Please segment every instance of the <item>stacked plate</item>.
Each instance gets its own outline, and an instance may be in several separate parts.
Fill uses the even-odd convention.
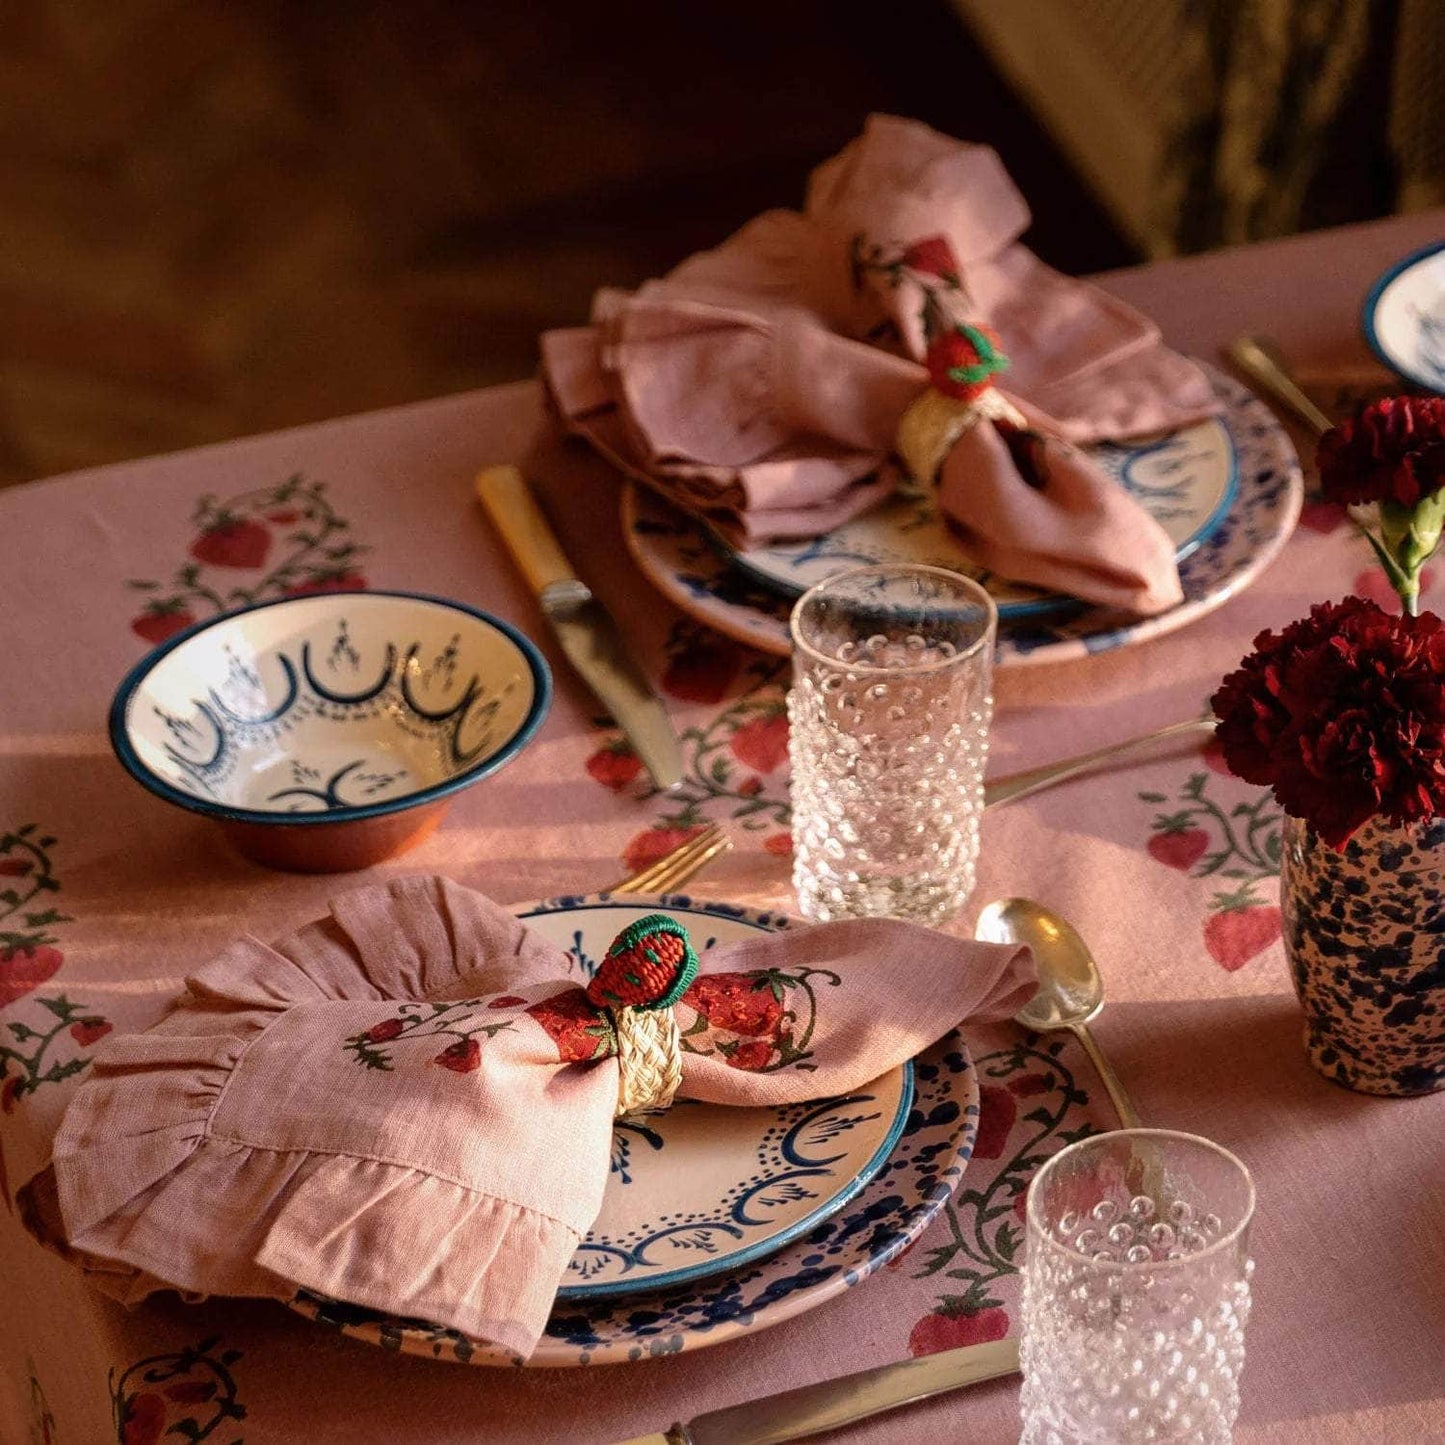
[[[642,572],[678,607],[714,629],[766,652],[788,654],[788,614],[798,594],[840,569],[877,562],[914,562],[949,567],[980,579],[995,597],[1001,615],[997,666],[1014,667],[1056,661],[1135,644],[1178,628],[1218,607],[1252,581],[1273,560],[1293,529],[1303,497],[1302,477],[1293,445],[1268,408],[1237,381],[1211,369],[1209,374],[1224,407],[1217,419],[1134,444],[1098,446],[1091,452],[1107,471],[1149,510],[1175,541],[1185,598],[1181,604],[1156,618],[1134,619],[1012,583],[980,570],[937,512],[932,488],[901,492],[885,505],[813,541],[732,550],[699,523],[633,483],[623,490],[623,525],[628,544]]]
[[[663,1115],[618,1124],[614,1133],[611,1172],[598,1221],[572,1260],[544,1340],[525,1364],[550,1367],[629,1361],[706,1346],[789,1319],[864,1280],[918,1237],[956,1187],[972,1152],[978,1112],[978,1085],[966,1047],[954,1033],[912,1062],[848,1096],[747,1110],[682,1101]],[[702,948],[789,926],[787,916],[672,896],[660,901],[567,898],[529,907],[521,913],[533,930],[571,951],[584,975],[631,920],[661,910],[681,919]],[[515,1357],[450,1330],[304,1294],[291,1302],[298,1312],[384,1347],[480,1365],[517,1364]],[[759,997],[739,1031],[755,1030],[759,1048],[781,1027],[803,1039],[813,1019],[807,978]]]

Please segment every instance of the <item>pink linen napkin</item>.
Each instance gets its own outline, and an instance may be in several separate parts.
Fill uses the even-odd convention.
[[[133,1302],[158,1289],[288,1299],[299,1289],[446,1325],[526,1357],[537,1342],[569,1260],[596,1217],[607,1177],[619,1069],[570,956],[485,897],[440,878],[408,878],[336,899],[328,916],[271,946],[245,938],[193,975],[171,1013],[148,1031],[112,1042],[68,1108],[49,1173],[31,1187],[31,1224],[56,1197],[73,1255],[106,1293]],[[858,1087],[911,1057],[962,1020],[1011,1017],[1035,987],[1029,954],[880,919],[791,930],[712,949],[676,1010],[684,1045],[681,1094],[721,1104],[757,1105],[831,1095]],[[799,968],[817,969],[818,1016],[810,1038],[794,1040],[782,1015],[767,1033],[746,1003],[756,990]]]
[[[1164,347],[1154,324],[1096,287],[1061,276],[1017,243],[1030,213],[991,149],[953,141],[916,122],[874,115],[861,137],[814,173],[803,213],[767,212],[724,243],[633,293],[599,291],[590,327],[553,331],[542,337],[543,372],[563,423],[614,462],[740,543],[819,534],[875,504],[893,484],[885,468],[903,415],[930,383],[926,362],[940,329],[965,321],[992,328],[1010,359],[1008,400],[1028,417],[1029,448],[1046,466],[980,438],[955,446],[942,465],[942,504],[981,563],[1007,576],[1142,613],[1159,612],[1181,600],[1173,548],[1160,527],[1076,446],[1177,428],[1216,412],[1219,406],[1201,369]]]

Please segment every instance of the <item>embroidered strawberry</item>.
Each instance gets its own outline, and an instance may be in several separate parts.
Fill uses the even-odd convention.
[[[1203,829],[1184,827],[1169,827],[1153,834],[1148,841],[1147,850],[1151,857],[1168,867],[1187,873],[1209,848],[1209,836]]]
[[[63,953],[49,946],[37,945],[32,947],[12,946],[0,950],[0,1008],[7,1006],[44,983],[57,972],[63,961]]]
[[[769,775],[787,758],[789,729],[786,715],[780,712],[752,718],[734,731],[729,741],[730,749],[737,759],[756,773]]]
[[[0,1110],[7,1114],[12,1112],[19,1097],[21,1079],[16,1076],[5,1077],[4,1084],[0,1086]]]
[[[768,836],[763,843],[764,850],[775,856],[791,859],[794,851],[792,836],[788,833],[776,833]]]
[[[530,1005],[526,1011],[544,1030],[557,1046],[559,1060],[564,1063],[587,1061],[611,1055],[617,1048],[611,1023],[595,1009],[580,989],[571,988]]]
[[[405,1025],[405,1020],[399,1017],[393,1017],[381,1021],[367,1030],[363,1036],[369,1043],[380,1043],[394,1039],[400,1035]]]
[[[165,1397],[175,1403],[190,1404],[204,1403],[214,1397],[217,1387],[215,1382],[210,1380],[188,1380],[166,1387],[163,1392]]]
[[[480,1066],[481,1050],[479,1041],[474,1038],[460,1039],[449,1046],[431,1061],[454,1072],[464,1073],[476,1070]]]
[[[916,272],[934,276],[953,286],[959,285],[959,272],[958,263],[950,243],[941,234],[916,241],[906,249],[901,258],[901,264]]]
[[[728,693],[741,667],[741,653],[735,645],[720,640],[716,641],[695,641],[669,660],[661,680],[664,691],[678,700],[700,703],[717,703]]]
[[[751,798],[758,796],[763,790],[764,785],[761,778],[756,776],[752,776],[739,783],[737,790],[740,797]]]
[[[1277,907],[1256,904],[1248,900],[1248,894],[1227,895],[1222,905],[1217,899],[1216,904],[1224,909],[1211,915],[1204,924],[1204,940],[1209,954],[1228,971],[1237,970],[1279,939],[1282,932],[1281,912]]]
[[[778,1030],[783,1012],[784,987],[775,975],[766,971],[752,972],[718,973],[699,976],[683,995],[683,1001],[698,1011],[712,1027],[748,1037],[771,1036]]]
[[[1319,534],[1330,534],[1349,517],[1346,508],[1338,503],[1328,502],[1321,499],[1314,499],[1305,502],[1300,512],[1299,525]]]
[[[124,1401],[120,1437],[121,1445],[156,1445],[166,1428],[167,1412],[166,1402],[159,1393],[146,1392],[129,1397]]]
[[[621,792],[637,777],[641,769],[641,761],[625,742],[617,741],[601,748],[592,754],[585,763],[585,770],[595,781],[615,792]]]
[[[0,876],[9,876],[16,877],[28,875],[32,870],[33,864],[30,860],[21,858],[0,858]]]
[[[660,826],[647,829],[635,835],[626,846],[622,855],[623,861],[630,871],[637,872],[655,862],[703,830],[704,824],[687,827]]]
[[[253,569],[263,566],[271,544],[271,533],[263,523],[255,520],[233,518],[224,516],[196,538],[189,549],[190,555],[200,562],[232,568]]]
[[[740,1043],[733,1049],[724,1053],[725,1060],[729,1066],[743,1071],[760,1072],[767,1068],[772,1058],[774,1047],[767,1041],[748,1041]]]
[[[997,1341],[1007,1337],[1010,1323],[1008,1314],[1002,1308],[990,1307],[970,1310],[962,1302],[962,1297],[950,1296],[944,1298],[937,1310],[923,1317],[914,1325],[909,1337],[909,1350],[912,1355],[921,1356],[968,1345]]]
[[[297,597],[340,592],[366,590],[369,583],[364,576],[353,571],[340,571],[319,575],[285,589],[284,596]]]
[[[131,627],[133,632],[152,645],[157,645],[189,627],[197,620],[194,614],[180,607],[170,608],[156,606],[131,621]]]
[[[1013,1096],[1004,1088],[992,1085],[983,1085],[980,1089],[980,1113],[973,1153],[975,1159],[995,1159],[1001,1157],[1017,1116],[1017,1105]]]
[[[112,1031],[112,1024],[102,1017],[96,1016],[85,1017],[70,1025],[69,1032],[76,1042],[83,1047],[88,1047]]]
[[[1029,1072],[1021,1075],[1009,1081],[1007,1087],[1010,1093],[1019,1098],[1035,1096],[1050,1091],[1053,1086],[1050,1076],[1037,1072]]]
[[[488,1001],[487,1007],[491,1009],[513,1008],[525,1005],[526,999],[512,995],[502,995]]]
[[[281,526],[286,526],[294,523],[300,518],[301,514],[297,509],[280,509],[266,514],[269,521]]]
[[[668,1008],[679,999],[697,974],[698,960],[685,927],[666,914],[650,914],[628,925],[612,943],[585,991],[593,1007],[621,1007]]]

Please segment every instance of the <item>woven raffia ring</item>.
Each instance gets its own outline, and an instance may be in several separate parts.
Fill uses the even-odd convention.
[[[627,1007],[612,1013],[618,1048],[619,1084],[615,1117],[661,1112],[671,1105],[681,1083],[682,1071],[681,1045],[676,1019],[671,1009],[642,1009]]]

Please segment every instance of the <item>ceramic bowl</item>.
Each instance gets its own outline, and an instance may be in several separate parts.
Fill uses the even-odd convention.
[[[1445,243],[1437,243],[1402,259],[1372,285],[1363,308],[1362,325],[1367,342],[1382,361],[1408,381],[1430,391],[1445,393]]]
[[[507,623],[455,601],[409,593],[357,592],[293,598],[229,613],[190,629],[152,652],[123,680],[110,711],[110,736],[120,762],[143,786],[169,802],[220,821],[239,852],[256,862],[293,871],[338,872],[367,867],[420,841],[437,825],[451,795],[494,772],[518,753],[539,727],[551,700],[549,670],[535,646]]]

